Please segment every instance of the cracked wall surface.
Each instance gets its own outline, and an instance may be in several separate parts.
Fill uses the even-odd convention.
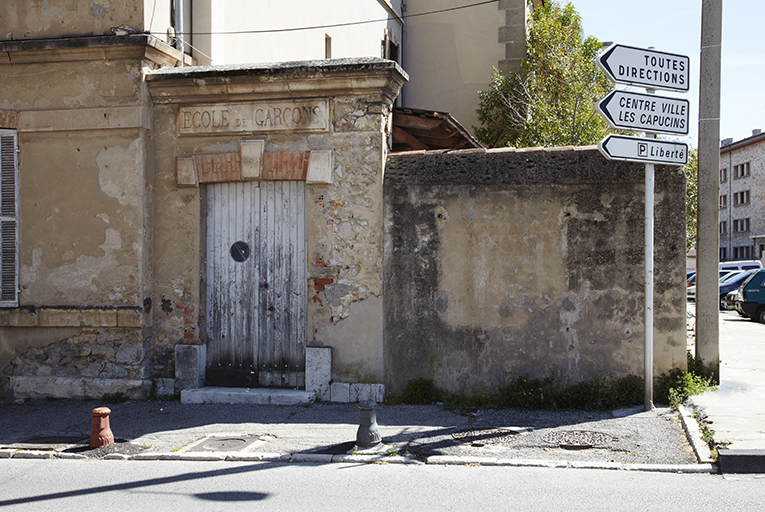
[[[146,363],[152,351],[146,329],[151,313],[151,283],[152,195],[147,178],[153,171],[149,160],[152,144],[143,72],[157,63],[145,60],[146,41],[119,41],[106,48],[97,46],[105,41],[85,40],[77,42],[52,40],[6,44],[8,59],[0,62],[0,111],[12,113],[19,142],[19,307],[0,310],[0,367],[18,398],[48,393],[54,396],[100,396],[105,392],[128,392],[145,397],[150,372]],[[81,346],[118,346],[129,341],[141,350],[104,352],[97,357]],[[28,2],[26,14],[44,7],[45,2]],[[79,350],[61,349],[77,345]]]
[[[609,372],[619,376],[643,374],[643,165],[608,162],[593,148],[561,150],[487,151],[390,155],[386,169],[385,338],[386,388],[399,393],[410,379],[424,377],[453,392],[470,395],[492,391],[514,376],[547,377],[554,368],[576,382]],[[677,169],[661,169],[656,180],[655,333],[655,375],[685,365],[684,232],[684,179]]]

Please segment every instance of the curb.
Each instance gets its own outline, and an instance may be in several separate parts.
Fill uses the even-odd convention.
[[[676,464],[672,465],[573,461],[558,460],[508,459],[438,455],[429,456],[423,461],[402,456],[376,455],[339,455],[308,453],[282,454],[278,453],[197,453],[157,452],[131,455],[117,454],[108,454],[101,460],[138,461],[207,461],[309,463],[325,464],[330,463],[427,465],[489,466],[588,469],[674,473],[693,474],[718,473],[718,467],[712,463],[692,464]],[[90,460],[79,454],[57,453],[48,451],[4,450],[0,453],[0,458],[35,459]]]
[[[701,438],[700,427],[698,420],[694,418],[690,410],[681,404],[678,409],[684,430],[689,440],[700,463],[705,464],[714,464],[715,461],[713,457],[710,449],[706,442]]]

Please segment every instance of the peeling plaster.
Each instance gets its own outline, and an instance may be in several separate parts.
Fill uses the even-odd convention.
[[[137,208],[141,206],[143,175],[139,171],[142,167],[142,146],[140,140],[136,139],[126,149],[120,146],[105,148],[98,154],[96,161],[99,170],[98,179],[99,186],[103,193],[118,200],[121,205]]]

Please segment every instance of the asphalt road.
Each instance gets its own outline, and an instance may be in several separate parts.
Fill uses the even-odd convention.
[[[675,474],[644,472],[480,466],[313,464],[154,461],[80,461],[18,460],[0,463],[0,509],[18,511],[32,510],[81,511],[206,511],[267,510],[271,512],[309,510],[313,512],[347,510],[411,511],[416,510],[472,511],[507,510],[627,511],[666,510],[692,511],[711,510],[760,511],[765,500],[765,481],[748,478],[736,479],[710,474]]]

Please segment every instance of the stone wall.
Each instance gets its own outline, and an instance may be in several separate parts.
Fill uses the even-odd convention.
[[[554,369],[577,382],[609,371],[617,376],[643,373],[643,165],[606,161],[594,147],[541,150],[475,150],[471,151],[390,154],[386,168],[385,335],[386,390],[399,393],[410,379],[426,377],[452,392],[468,395],[492,391],[514,376],[546,377]],[[674,367],[685,368],[684,225],[684,177],[678,168],[658,168],[656,177],[655,324],[654,342],[655,376]]]

